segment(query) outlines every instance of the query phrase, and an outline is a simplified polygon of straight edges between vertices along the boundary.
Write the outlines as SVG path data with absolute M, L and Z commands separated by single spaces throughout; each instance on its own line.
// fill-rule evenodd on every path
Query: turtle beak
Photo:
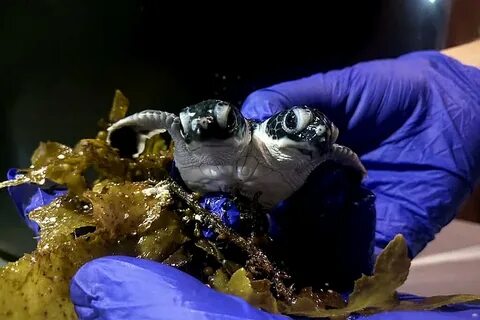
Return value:
M 186 144 L 193 140 L 197 140 L 201 141 L 210 138 L 216 126 L 213 116 L 204 116 L 192 118 L 187 112 L 182 112 L 179 114 L 182 129 L 181 131 L 184 137 Z
M 199 137 L 203 138 L 207 137 L 210 130 L 211 125 L 214 121 L 213 117 L 209 116 L 210 117 L 200 117 L 191 121 L 191 130 L 196 133 Z
M 232 138 L 234 139 L 244 131 L 245 124 L 241 121 L 245 121 L 237 109 L 227 103 L 220 102 L 216 100 L 203 102 L 196 106 L 187 108 L 180 113 L 180 118 L 185 142 L 188 144 L 195 141 L 200 142 L 210 141 L 214 143 Z
M 188 143 L 192 141 L 204 141 L 213 139 L 214 140 L 222 140 L 227 138 L 231 135 L 227 131 L 219 126 L 216 122 L 213 116 L 203 116 L 195 118 L 191 118 L 182 122 L 182 126 L 185 133 L 185 141 Z
M 213 117 L 200 117 L 202 118 L 194 119 L 191 124 L 192 126 L 192 130 L 198 133 L 199 134 L 208 130 L 208 128 L 213 121 Z

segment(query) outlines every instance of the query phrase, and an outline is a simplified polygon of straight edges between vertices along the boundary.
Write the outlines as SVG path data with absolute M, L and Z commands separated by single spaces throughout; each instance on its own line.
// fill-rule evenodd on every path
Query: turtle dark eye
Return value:
M 231 130 L 234 129 L 237 123 L 237 120 L 235 112 L 233 109 L 230 109 L 230 111 L 228 115 L 227 122 L 227 129 Z
M 282 126 L 284 130 L 288 133 L 295 133 L 297 130 L 297 117 L 295 113 L 291 110 L 289 111 L 288 111 L 283 120 Z
M 234 111 L 232 109 L 227 103 L 223 102 L 218 102 L 215 106 L 213 111 L 217 122 L 220 127 L 220 128 L 224 129 L 228 128 L 229 122 L 229 116 L 230 118 L 232 112 Z
M 284 118 L 282 125 L 283 129 L 288 133 L 294 133 L 299 132 L 303 130 L 311 123 L 312 117 L 311 111 L 307 109 L 303 108 L 295 108 L 288 111 Z

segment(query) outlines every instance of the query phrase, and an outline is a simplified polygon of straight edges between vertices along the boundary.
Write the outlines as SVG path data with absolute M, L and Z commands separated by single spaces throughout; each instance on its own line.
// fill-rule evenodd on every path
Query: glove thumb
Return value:
M 120 256 L 98 258 L 86 264 L 80 269 L 72 280 L 70 294 L 80 320 L 91 319 L 180 319 L 185 320 L 196 319 L 230 319 L 273 320 L 290 319 L 284 316 L 269 314 L 253 307 L 241 298 L 223 294 L 208 287 L 195 278 L 172 267 L 152 261 Z

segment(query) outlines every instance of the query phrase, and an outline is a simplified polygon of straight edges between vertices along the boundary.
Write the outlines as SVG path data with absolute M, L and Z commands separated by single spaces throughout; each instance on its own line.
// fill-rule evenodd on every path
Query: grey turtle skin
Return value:
M 181 176 L 188 187 L 193 191 L 201 193 L 216 192 L 238 193 L 251 199 L 256 198 L 266 209 L 271 208 L 291 195 L 302 186 L 312 171 L 324 161 L 331 160 L 353 167 L 364 176 L 366 171 L 356 154 L 348 148 L 335 143 L 339 131 L 330 120 L 318 110 L 306 107 L 295 107 L 281 112 L 260 123 L 245 119 L 236 107 L 226 102 L 218 100 L 207 100 L 185 108 L 178 115 L 156 110 L 147 110 L 134 114 L 115 123 L 109 128 L 107 141 L 114 147 L 112 136 L 117 130 L 127 127 L 136 134 L 136 144 L 137 152 L 132 156 L 137 157 L 144 149 L 146 139 L 161 132 L 168 131 L 175 144 L 174 159 Z

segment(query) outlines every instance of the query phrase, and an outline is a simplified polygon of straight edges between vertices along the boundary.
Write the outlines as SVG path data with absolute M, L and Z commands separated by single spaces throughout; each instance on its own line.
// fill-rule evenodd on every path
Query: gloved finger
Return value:
M 81 267 L 73 279 L 71 285 L 71 297 L 80 320 L 93 319 L 180 319 L 184 320 L 195 319 L 227 319 L 232 320 L 249 319 L 253 320 L 268 319 L 277 320 L 290 318 L 285 316 L 269 314 L 253 307 L 241 298 L 223 294 L 211 289 L 196 279 L 172 267 L 155 262 L 128 257 L 114 256 L 116 257 L 104 257 L 90 262 Z
M 348 95 L 349 83 L 349 79 L 352 69 L 348 68 L 340 71 L 333 71 L 322 74 L 317 74 L 301 79 L 280 83 L 267 88 L 261 89 L 252 93 L 247 97 L 242 106 L 242 113 L 248 118 L 258 120 L 264 120 L 274 114 L 287 108 L 299 105 L 304 105 L 322 108 L 322 110 L 333 109 L 336 113 L 345 112 L 345 110 L 341 110 L 340 106 L 345 104 Z M 330 111 L 328 116 L 333 116 Z
M 405 123 L 419 106 L 422 99 L 427 93 L 427 82 L 425 78 L 428 62 L 425 58 L 413 59 L 381 60 L 361 63 L 347 68 L 314 75 L 304 78 L 275 85 L 255 92 L 249 95 L 242 106 L 242 111 L 245 116 L 254 119 L 263 120 L 277 112 L 298 105 L 306 105 L 311 107 L 318 108 L 330 118 L 340 130 L 339 142 L 351 147 L 360 154 L 377 146 Z
M 29 213 L 38 208 L 49 204 L 56 198 L 67 193 L 65 188 L 50 189 L 50 190 L 43 189 L 36 185 L 32 184 L 23 184 L 21 185 L 7 188 L 10 197 L 13 201 L 20 216 L 31 230 L 37 235 L 38 235 L 40 229 L 37 223 L 29 219 Z M 7 171 L 7 179 L 11 180 L 15 179 L 18 170 L 13 168 Z
M 405 237 L 409 246 L 411 257 L 415 257 L 437 233 L 455 217 L 457 210 L 471 186 L 468 175 L 461 175 L 462 165 L 457 162 L 460 155 L 452 159 L 445 150 L 454 150 L 459 147 L 456 143 L 450 147 L 449 136 L 444 134 L 434 125 L 411 140 L 406 138 L 403 143 L 395 145 L 385 145 L 365 155 L 362 159 L 364 163 L 369 169 L 368 177 L 365 181 L 365 185 L 375 192 L 377 213 L 376 240 L 377 246 L 383 248 L 397 233 L 402 233 Z M 438 125 L 445 129 L 447 125 Z
M 225 225 L 235 230 L 239 231 L 241 224 L 240 212 L 234 202 L 228 194 L 219 192 L 220 193 L 209 193 L 201 197 L 199 202 L 201 206 L 212 213 L 220 218 Z M 208 228 L 203 229 L 203 234 L 207 239 L 212 239 L 216 237 L 214 231 Z

